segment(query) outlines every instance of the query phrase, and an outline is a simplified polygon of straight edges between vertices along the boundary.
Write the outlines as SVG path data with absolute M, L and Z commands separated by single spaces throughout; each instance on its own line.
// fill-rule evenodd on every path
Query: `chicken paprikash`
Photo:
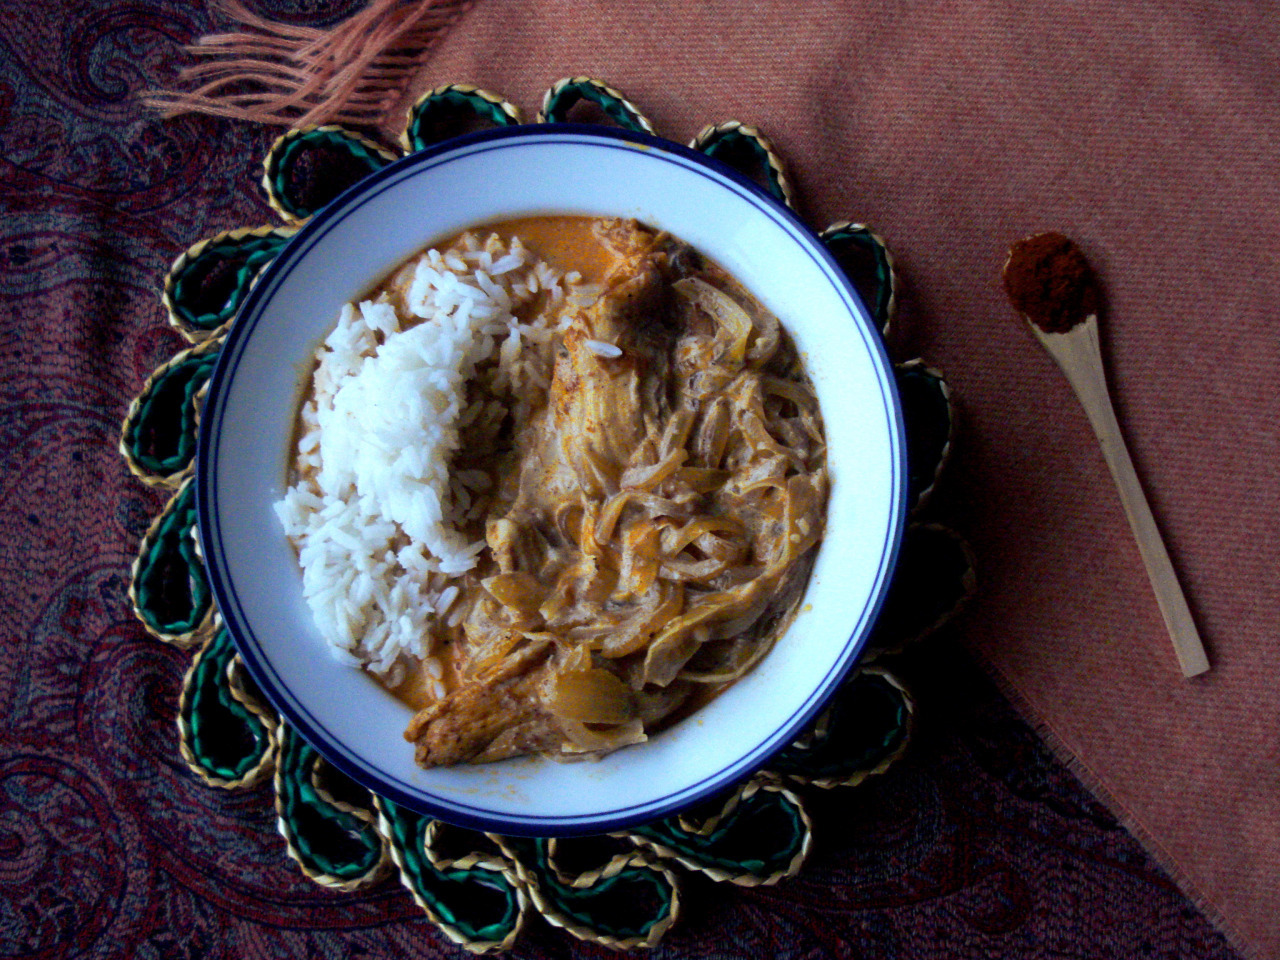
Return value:
M 543 374 L 493 374 L 514 359 L 500 348 L 478 362 L 466 386 L 466 409 L 482 413 L 459 418 L 450 474 L 472 478 L 455 518 L 462 541 L 474 541 L 470 570 L 426 573 L 435 605 L 421 662 L 385 675 L 384 683 L 418 710 L 405 734 L 423 767 L 485 762 L 534 753 L 561 759 L 594 757 L 637 742 L 686 716 L 759 663 L 796 613 L 823 530 L 828 484 L 823 426 L 817 399 L 793 344 L 776 319 L 735 279 L 681 240 L 632 221 L 542 216 L 495 225 L 443 248 L 492 246 L 495 256 L 521 248 L 568 276 L 585 298 L 529 297 L 510 308 L 524 322 L 546 311 Z M 402 309 L 410 274 L 402 269 L 372 297 Z

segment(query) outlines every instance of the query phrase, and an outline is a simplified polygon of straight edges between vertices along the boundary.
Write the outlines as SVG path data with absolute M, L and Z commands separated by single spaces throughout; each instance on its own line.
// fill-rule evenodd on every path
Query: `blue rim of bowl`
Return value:
M 814 232 L 793 212 L 756 183 L 724 163 L 671 141 L 626 129 L 567 123 L 504 127 L 460 136 L 411 154 L 384 167 L 348 189 L 304 224 L 257 279 L 229 331 L 210 381 L 201 421 L 196 470 L 197 524 L 208 577 L 220 614 L 244 663 L 266 697 L 292 727 L 331 764 L 373 792 L 411 810 L 476 830 L 526 836 L 570 836 L 613 832 L 670 815 L 737 784 L 766 766 L 768 759 L 794 741 L 857 664 L 886 595 L 903 534 L 907 500 L 905 430 L 890 360 L 861 297 Z M 652 149 L 653 155 L 730 186 L 797 239 L 842 296 L 880 373 L 880 392 L 893 450 L 891 517 L 876 579 L 841 655 L 802 705 L 766 739 L 730 764 L 666 796 L 639 804 L 580 815 L 531 815 L 516 817 L 429 794 L 358 758 L 290 692 L 263 653 L 238 599 L 236 587 L 225 562 L 214 487 L 226 393 L 260 315 L 259 308 L 298 260 L 336 224 L 372 197 L 419 169 L 448 161 L 450 155 L 502 147 L 503 143 L 543 140 L 632 149 L 637 145 Z

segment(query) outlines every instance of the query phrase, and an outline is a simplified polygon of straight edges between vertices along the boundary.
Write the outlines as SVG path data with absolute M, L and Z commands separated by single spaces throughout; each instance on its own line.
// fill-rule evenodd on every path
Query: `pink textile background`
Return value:
M 533 118 L 544 90 L 559 77 L 583 73 L 605 79 L 633 99 L 666 137 L 687 142 L 705 123 L 733 118 L 759 125 L 777 144 L 799 186 L 801 211 L 815 228 L 849 217 L 881 231 L 897 256 L 904 291 L 893 345 L 898 356 L 921 355 L 945 371 L 958 396 L 961 432 L 944 511 L 977 549 L 982 586 L 959 628 L 966 645 L 985 660 L 1025 711 L 1220 922 L 1242 952 L 1280 958 L 1280 508 L 1277 302 L 1280 298 L 1280 27 L 1270 13 L 1249 3 L 943 3 L 912 5 L 859 2 L 656 4 L 636 1 L 494 0 L 477 4 L 434 51 L 412 92 L 450 81 L 472 82 L 506 95 Z M 1052 362 L 1013 318 L 997 280 L 1009 242 L 1040 229 L 1059 229 L 1078 240 L 1101 274 L 1108 301 L 1102 330 L 1119 418 L 1209 649 L 1213 670 L 1195 681 L 1182 680 L 1116 494 L 1084 415 Z

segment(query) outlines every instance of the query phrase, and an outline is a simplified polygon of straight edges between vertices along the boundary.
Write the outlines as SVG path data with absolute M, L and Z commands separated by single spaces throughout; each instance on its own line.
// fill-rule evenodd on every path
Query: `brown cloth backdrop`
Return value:
M 1023 709 L 1238 941 L 1266 957 L 1280 957 L 1280 437 L 1276 380 L 1280 370 L 1280 21 L 1262 6 L 1242 2 L 872 3 L 858 1 L 673 3 L 506 0 L 478 4 L 433 53 L 413 91 L 456 79 L 492 88 L 534 113 L 541 92 L 560 76 L 579 73 L 605 78 L 639 104 L 663 135 L 687 142 L 705 123 L 732 118 L 756 124 L 772 137 L 798 180 L 802 211 L 815 226 L 850 217 L 876 227 L 895 251 L 905 287 L 898 346 L 942 366 L 959 395 L 962 434 L 947 509 L 980 556 L 981 592 L 960 629 L 965 643 L 988 663 Z M 997 279 L 1010 241 L 1047 228 L 1066 232 L 1082 246 L 1101 274 L 1107 299 L 1103 335 L 1119 419 L 1209 650 L 1213 670 L 1201 679 L 1182 681 L 1116 493 L 1085 418 L 1057 368 L 1013 318 Z

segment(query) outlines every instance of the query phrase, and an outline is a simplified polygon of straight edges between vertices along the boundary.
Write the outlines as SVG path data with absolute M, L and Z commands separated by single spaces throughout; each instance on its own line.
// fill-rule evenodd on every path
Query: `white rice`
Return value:
M 606 358 L 617 358 L 622 356 L 623 351 L 615 344 L 592 339 L 588 339 L 584 341 L 584 346 L 596 354 Z
M 460 429 L 496 428 L 509 407 L 518 424 L 528 419 L 532 397 L 548 388 L 554 335 L 572 315 L 562 308 L 584 306 L 596 295 L 576 277 L 569 281 L 515 242 L 508 247 L 493 236 L 484 245 L 469 235 L 448 251 L 429 250 L 394 275 L 405 295 L 346 305 L 318 353 L 312 394 L 301 410 L 296 466 L 299 479 L 274 507 L 300 558 L 304 594 L 319 628 L 338 659 L 367 667 L 393 685 L 402 681 L 407 657 L 422 660 L 438 687 L 439 663 L 430 657 L 433 623 L 459 621 L 458 588 L 448 581 L 473 567 L 486 542 L 466 540 L 458 525 L 477 516 L 493 480 L 481 470 L 462 470 L 451 476 L 450 463 L 460 444 Z M 535 323 L 522 322 L 515 313 L 540 294 L 547 291 L 553 309 L 543 311 Z M 480 367 L 480 401 L 467 405 L 467 388 Z

